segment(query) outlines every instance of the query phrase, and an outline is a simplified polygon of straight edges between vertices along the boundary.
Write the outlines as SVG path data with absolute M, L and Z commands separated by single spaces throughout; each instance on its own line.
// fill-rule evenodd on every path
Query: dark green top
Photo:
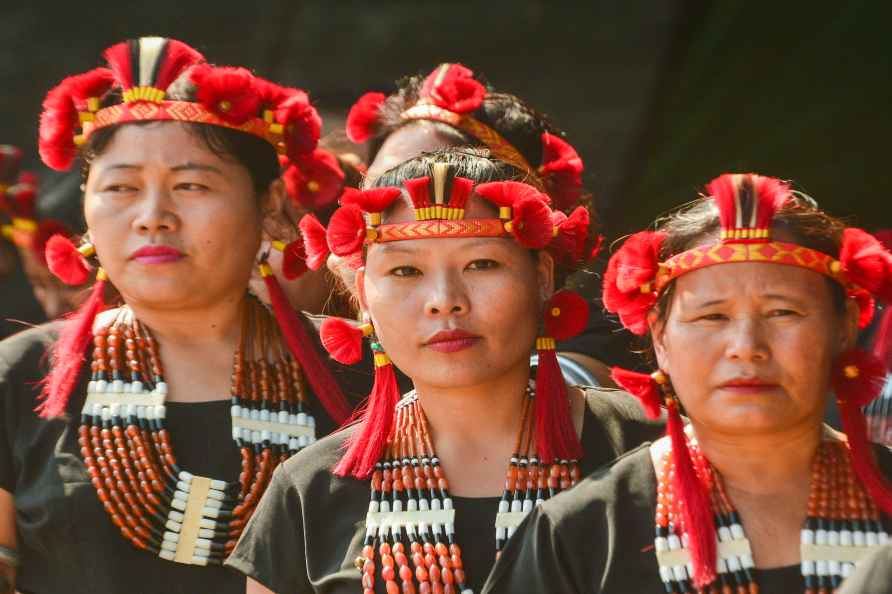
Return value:
M 484 594 L 550 593 L 583 594 L 665 594 L 653 548 L 657 482 L 649 450 L 646 444 L 585 478 L 573 490 L 561 494 L 537 507 L 524 521 L 513 538 L 509 541 L 483 590 Z M 789 594 L 805 591 L 800 565 L 754 571 L 761 594 Z M 892 476 L 892 450 L 877 446 L 878 462 L 885 475 Z
M 35 414 L 37 383 L 47 374 L 46 351 L 56 337 L 58 323 L 27 330 L 0 342 L 0 487 L 14 494 L 19 550 L 22 560 L 16 584 L 21 593 L 58 594 L 128 594 L 185 593 L 244 594 L 245 578 L 227 567 L 204 567 L 174 563 L 139 550 L 126 541 L 103 508 L 88 477 L 77 442 L 80 411 L 86 396 L 87 366 L 68 404 L 69 417 L 44 421 Z M 234 482 L 240 473 L 240 455 L 232 438 L 229 400 L 196 403 L 168 403 L 166 420 L 179 466 L 193 473 Z M 369 365 L 358 368 L 333 368 L 349 399 L 364 397 L 372 383 Z M 335 427 L 313 397 L 310 407 L 317 421 L 317 434 L 324 435 Z
M 361 575 L 353 563 L 360 554 L 365 533 L 365 520 L 370 494 L 369 482 L 335 476 L 330 471 L 339 458 L 348 429 L 330 436 L 296 454 L 275 472 L 270 486 L 227 564 L 243 572 L 279 594 L 362 594 Z M 584 453 L 580 470 L 587 473 L 605 464 L 624 452 L 663 433 L 663 424 L 646 420 L 634 398 L 618 390 L 586 389 L 586 412 L 581 436 Z M 462 548 L 462 556 L 470 588 L 478 593 L 495 559 L 495 522 L 499 498 L 474 498 L 452 497 L 456 513 L 456 541 Z

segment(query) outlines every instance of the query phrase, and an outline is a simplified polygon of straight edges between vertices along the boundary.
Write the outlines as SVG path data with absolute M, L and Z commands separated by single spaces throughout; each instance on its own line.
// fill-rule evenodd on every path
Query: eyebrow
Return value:
M 399 244 L 404 242 L 397 241 L 378 244 L 376 244 L 387 253 L 400 252 L 410 254 L 414 254 L 421 250 L 419 250 Z M 499 243 L 493 243 L 500 240 L 500 238 L 486 237 L 482 238 L 478 238 L 463 245 L 461 249 L 467 249 L 484 245 L 502 245 Z
M 185 171 L 207 171 L 223 175 L 222 171 L 218 168 L 210 165 L 192 162 L 186 162 L 186 163 L 172 167 L 171 170 L 176 172 Z M 130 163 L 117 163 L 108 166 L 104 169 L 108 171 L 115 170 L 139 170 L 143 168 L 142 165 Z
M 790 296 L 772 293 L 760 296 L 762 298 L 768 300 L 778 300 L 796 304 L 802 304 L 802 300 Z M 727 302 L 729 299 L 714 299 L 699 303 L 695 303 L 694 307 L 699 308 L 703 308 L 722 304 Z

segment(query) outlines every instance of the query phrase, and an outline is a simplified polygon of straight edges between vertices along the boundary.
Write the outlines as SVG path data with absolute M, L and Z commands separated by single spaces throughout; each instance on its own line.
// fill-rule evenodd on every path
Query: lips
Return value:
M 460 329 L 451 329 L 437 332 L 424 342 L 424 346 L 428 347 L 436 351 L 444 353 L 452 353 L 467 349 L 475 345 L 482 337 Z
M 724 383 L 719 386 L 723 389 L 741 392 L 754 392 L 770 390 L 778 387 L 778 384 L 757 378 L 736 378 Z
M 130 255 L 130 259 L 145 264 L 157 264 L 174 262 L 183 258 L 184 254 L 177 249 L 167 246 L 150 245 L 139 248 Z

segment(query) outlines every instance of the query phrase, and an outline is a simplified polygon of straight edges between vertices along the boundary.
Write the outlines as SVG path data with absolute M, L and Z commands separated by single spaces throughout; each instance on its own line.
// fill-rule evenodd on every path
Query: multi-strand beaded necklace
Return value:
M 268 484 L 274 467 L 315 439 L 315 421 L 305 408 L 305 389 L 300 368 L 284 346 L 274 321 L 262 305 L 250 297 L 243 307 L 241 340 L 234 358 L 231 388 L 232 432 L 241 454 L 241 472 L 237 483 L 193 475 L 178 466 L 165 425 L 165 399 L 167 390 L 157 344 L 150 331 L 124 306 L 111 324 L 94 334 L 92 374 L 82 412 L 78 438 L 82 454 L 97 495 L 123 536 L 137 547 L 171 561 L 197 565 L 220 564 L 229 555 Z
M 801 569 L 807 594 L 832 592 L 853 571 L 855 562 L 867 555 L 873 548 L 886 542 L 888 538 L 876 507 L 856 477 L 850 462 L 846 443 L 824 440 L 819 447 L 813 463 L 806 521 L 801 532 Z M 689 447 L 694 466 L 703 484 L 708 485 L 717 531 L 717 579 L 706 591 L 759 593 L 751 548 L 739 516 L 728 497 L 721 477 L 705 458 L 697 445 L 691 443 Z M 655 545 L 661 578 L 667 593 L 693 593 L 698 591 L 693 585 L 689 551 L 685 547 L 687 539 L 678 499 L 673 492 L 671 477 L 675 469 L 671 450 L 663 454 L 658 486 Z
M 427 420 L 417 395 L 413 390 L 396 405 L 393 426 L 383 461 L 376 464 L 371 479 L 371 499 L 366 521 L 366 535 L 361 557 L 357 559 L 357 568 L 361 570 L 364 594 L 373 594 L 375 587 L 377 553 L 380 566 L 380 577 L 388 594 L 415 593 L 473 594 L 467 583 L 460 548 L 455 538 L 455 513 L 447 480 L 434 449 Z M 527 513 L 537 504 L 576 484 L 581 476 L 577 460 L 561 460 L 551 464 L 541 464 L 535 454 L 533 401 L 534 391 L 529 387 L 523 400 L 523 412 L 514 452 L 510 460 L 503 494 L 499 504 L 495 526 L 497 555 Z

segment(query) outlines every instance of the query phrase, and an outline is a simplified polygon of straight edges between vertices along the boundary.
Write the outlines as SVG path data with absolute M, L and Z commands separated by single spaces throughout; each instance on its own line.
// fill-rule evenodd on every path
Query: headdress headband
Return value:
M 278 152 L 294 159 L 313 151 L 319 138 L 321 120 L 304 92 L 297 89 L 282 87 L 254 75 L 244 68 L 216 67 L 207 64 L 199 52 L 179 41 L 157 37 L 146 37 L 120 43 L 109 48 L 103 53 L 108 66 L 66 78 L 46 96 L 41 117 L 39 145 L 41 156 L 46 164 L 54 169 L 67 170 L 77 153 L 77 149 L 96 130 L 113 125 L 142 121 L 180 121 L 225 127 L 254 135 L 272 144 Z M 172 87 L 179 84 L 184 75 L 195 88 L 195 101 L 167 100 Z
M 537 168 L 532 166 L 519 150 L 496 130 L 474 117 L 473 113 L 481 108 L 488 92 L 485 86 L 475 79 L 473 71 L 460 64 L 444 63 L 437 67 L 425 80 L 421 88 L 418 102 L 400 114 L 403 121 L 425 120 L 443 123 L 469 135 L 488 148 L 494 157 L 511 165 L 526 175 L 526 181 L 549 194 L 560 209 L 570 209 L 581 199 L 583 162 L 573 147 L 558 136 L 546 132 L 541 135 L 543 157 L 542 164 Z M 351 109 L 347 121 L 346 133 L 353 142 L 364 142 L 374 136 L 380 124 L 380 111 L 387 97 L 381 93 L 367 93 L 361 97 Z

